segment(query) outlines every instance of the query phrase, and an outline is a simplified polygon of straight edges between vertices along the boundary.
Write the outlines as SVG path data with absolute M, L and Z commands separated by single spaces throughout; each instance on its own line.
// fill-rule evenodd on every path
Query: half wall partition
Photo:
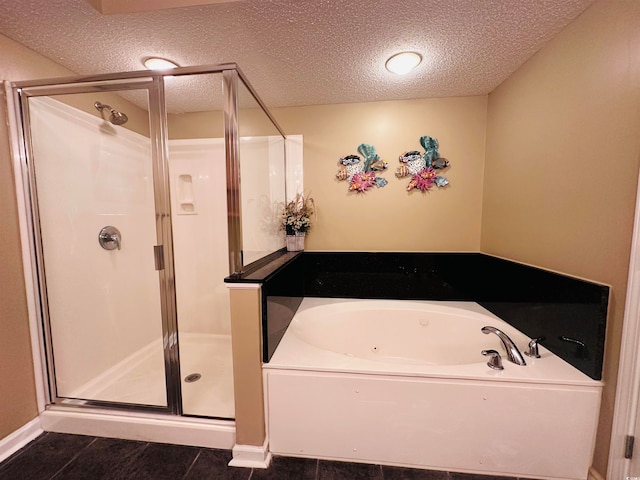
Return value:
M 285 246 L 277 230 L 277 215 L 285 200 L 285 166 L 284 135 L 235 63 L 216 66 L 180 68 L 158 73 L 149 71 L 12 83 L 19 118 L 23 189 L 31 212 L 25 220 L 31 233 L 31 265 L 37 296 L 49 405 L 127 409 L 211 418 L 234 419 L 229 300 L 223 278 L 261 264 L 262 260 Z

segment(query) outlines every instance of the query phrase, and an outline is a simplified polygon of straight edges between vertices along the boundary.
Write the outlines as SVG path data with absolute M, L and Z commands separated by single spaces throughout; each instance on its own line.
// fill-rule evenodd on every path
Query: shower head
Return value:
M 116 110 L 110 106 L 102 103 L 98 101 L 93 104 L 95 108 L 102 113 L 103 109 L 108 109 L 110 113 L 109 120 L 112 124 L 117 125 L 122 125 L 128 121 L 128 117 L 123 113 Z

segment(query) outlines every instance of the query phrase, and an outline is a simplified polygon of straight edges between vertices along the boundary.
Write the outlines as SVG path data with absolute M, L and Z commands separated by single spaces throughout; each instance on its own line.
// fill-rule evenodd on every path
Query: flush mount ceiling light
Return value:
M 233 2 L 241 0 L 155 0 L 151 1 L 145 0 L 87 0 L 87 2 L 104 15 L 142 12 L 183 7 Z
M 390 57 L 387 61 L 385 65 L 390 72 L 400 75 L 404 75 L 408 73 L 421 63 L 423 57 L 419 54 L 414 52 L 401 52 Z
M 169 60 L 163 58 L 155 57 L 149 57 L 145 59 L 144 58 L 143 63 L 146 68 L 150 70 L 165 70 L 179 67 L 177 64 Z

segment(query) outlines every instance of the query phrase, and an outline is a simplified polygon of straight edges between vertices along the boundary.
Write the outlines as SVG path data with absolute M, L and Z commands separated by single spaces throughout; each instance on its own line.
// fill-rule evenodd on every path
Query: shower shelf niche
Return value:
M 191 174 L 180 174 L 178 177 L 178 199 L 177 197 L 178 205 L 178 209 L 177 214 L 182 215 L 193 215 L 197 214 L 194 198 L 193 179 Z

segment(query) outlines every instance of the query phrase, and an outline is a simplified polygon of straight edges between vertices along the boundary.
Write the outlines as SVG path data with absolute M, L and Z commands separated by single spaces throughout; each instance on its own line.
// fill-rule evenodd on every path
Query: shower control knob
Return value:
M 111 226 L 104 226 L 100 231 L 98 237 L 99 243 L 102 248 L 106 250 L 110 250 L 121 249 L 121 234 L 119 230 L 115 227 Z

